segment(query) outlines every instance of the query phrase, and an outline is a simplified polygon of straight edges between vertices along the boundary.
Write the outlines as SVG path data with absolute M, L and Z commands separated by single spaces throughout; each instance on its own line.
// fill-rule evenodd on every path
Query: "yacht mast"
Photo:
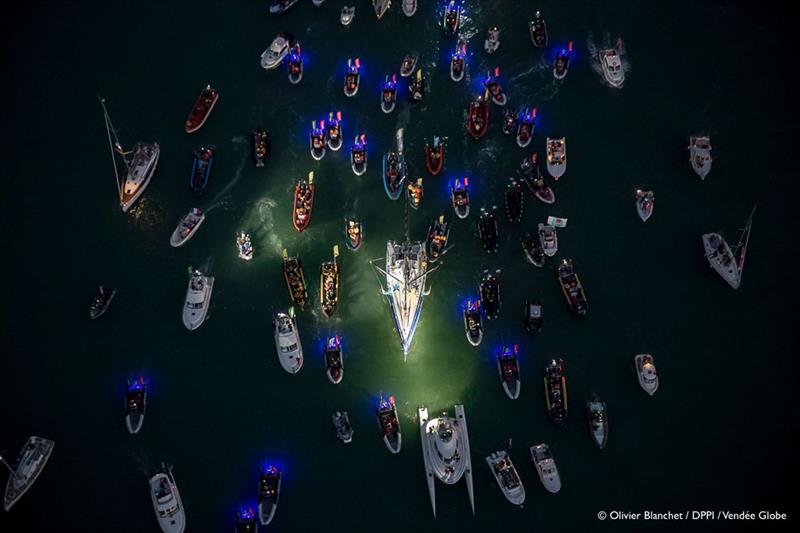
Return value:
M 12 478 L 16 478 L 16 472 L 10 466 L 2 455 L 0 455 L 0 463 L 2 463 L 9 471 Z
M 740 281 L 745 259 L 747 247 L 749 240 L 750 232 L 755 211 L 759 203 L 756 203 L 753 208 L 744 229 L 733 255 L 736 256 L 737 252 L 742 251 L 737 264 Z
M 104 118 L 110 150 L 112 157 L 112 163 L 114 168 L 116 185 L 118 190 L 118 195 L 122 198 L 121 183 L 116 163 L 115 150 L 122 154 L 124 159 L 125 154 L 119 142 L 119 140 L 114 129 L 105 105 L 105 100 L 98 94 L 97 96 L 104 113 Z M 114 138 L 112 142 L 112 133 Z

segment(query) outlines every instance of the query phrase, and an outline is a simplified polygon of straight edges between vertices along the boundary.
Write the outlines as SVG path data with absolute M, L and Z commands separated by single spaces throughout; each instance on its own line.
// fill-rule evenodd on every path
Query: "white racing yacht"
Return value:
M 288 314 L 280 312 L 276 315 L 273 321 L 273 325 L 276 347 L 280 363 L 284 370 L 291 374 L 296 374 L 302 368 L 303 362 L 303 352 L 294 312 L 294 308 L 290 308 Z
M 712 162 L 710 138 L 706 136 L 690 136 L 690 140 L 688 148 L 690 152 L 690 163 L 695 173 L 703 180 L 711 170 Z
M 161 530 L 165 533 L 182 533 L 185 529 L 185 513 L 177 486 L 173 475 L 171 466 L 162 463 L 161 469 L 150 479 L 149 483 L 152 502 Z
M 183 308 L 183 323 L 188 330 L 194 330 L 200 327 L 206 319 L 214 282 L 214 277 L 205 276 L 200 270 L 195 270 L 190 275 L 185 302 Z
M 530 447 L 531 458 L 543 485 L 548 492 L 553 493 L 559 492 L 561 485 L 560 476 L 553 457 L 547 444 L 541 443 Z
M 1 455 L 0 460 L 8 469 L 10 473 L 4 495 L 4 509 L 7 511 L 29 490 L 43 470 L 54 448 L 54 441 L 35 436 L 30 436 L 20 453 L 15 468 L 11 467 Z
M 429 419 L 427 408 L 421 406 L 418 410 L 423 459 L 434 518 L 436 515 L 435 478 L 448 485 L 452 485 L 458 482 L 461 478 L 465 477 L 471 508 L 474 515 L 474 500 L 471 457 L 470 451 L 468 429 L 463 405 L 454 405 L 455 417 L 448 416 L 446 412 L 439 418 Z
M 517 471 L 506 451 L 497 451 L 486 457 L 486 461 L 497 483 L 504 495 L 512 504 L 522 506 L 525 500 L 525 490 Z
M 713 232 L 701 235 L 706 257 L 711 267 L 734 289 L 738 289 L 740 285 L 753 217 L 758 203 L 753 209 L 740 237 L 739 241 L 733 251 L 720 233 Z
M 203 222 L 205 218 L 205 214 L 198 208 L 193 208 L 187 215 L 183 217 L 176 228 L 173 232 L 170 239 L 170 245 L 173 247 L 180 247 L 192 238 Z

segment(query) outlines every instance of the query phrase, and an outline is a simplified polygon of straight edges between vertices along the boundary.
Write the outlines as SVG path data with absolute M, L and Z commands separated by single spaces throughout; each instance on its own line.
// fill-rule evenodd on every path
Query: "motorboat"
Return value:
M 469 343 L 473 346 L 478 346 L 481 342 L 483 338 L 483 325 L 480 300 L 470 300 L 466 302 L 463 313 L 465 334 Z
M 360 176 L 366 172 L 367 168 L 366 134 L 362 133 L 354 138 L 354 142 L 351 151 L 351 168 L 355 175 Z
M 466 125 L 468 133 L 476 140 L 484 136 L 488 128 L 489 114 L 489 100 L 488 93 L 480 95 L 470 103 L 467 113 L 467 121 Z
M 207 188 L 214 160 L 214 154 L 212 149 L 207 147 L 202 147 L 194 152 L 192 171 L 190 177 L 190 187 L 193 193 L 198 196 L 202 195 Z
M 478 224 L 478 232 L 485 252 L 489 254 L 496 253 L 498 246 L 498 229 L 495 211 L 495 206 L 490 211 L 485 208 L 481 208 L 480 212 L 480 216 Z
M 324 353 L 326 368 L 326 374 L 330 382 L 334 384 L 339 384 L 343 378 L 343 355 L 340 337 L 337 335 L 332 337 L 327 337 Z
M 539 240 L 545 255 L 551 257 L 557 253 L 558 247 L 558 242 L 556 229 L 553 225 L 540 223 L 539 222 L 538 227 Z
M 541 300 L 526 300 L 525 305 L 524 323 L 526 331 L 531 332 L 535 332 L 537 333 L 541 331 L 543 320 L 543 306 Z
M 128 379 L 126 384 L 125 407 L 125 422 L 127 430 L 131 434 L 135 434 L 139 432 L 143 424 L 146 412 L 147 390 L 147 384 L 143 376 L 136 379 Z
M 418 61 L 418 57 L 416 55 L 406 54 L 401 64 L 400 73 L 401 77 L 409 77 L 413 74 L 416 67 Z
M 282 473 L 280 469 L 273 465 L 261 467 L 258 490 L 259 497 L 258 512 L 260 525 L 264 526 L 269 525 L 273 519 L 278 506 L 282 481 Z
M 561 80 L 565 78 L 568 72 L 573 50 L 573 42 L 569 41 L 567 48 L 561 49 L 558 53 L 554 62 L 553 73 L 555 79 Z
M 548 35 L 546 23 L 539 10 L 537 10 L 533 19 L 529 21 L 529 29 L 532 42 L 536 48 L 543 48 L 547 46 L 548 42 Z
M 505 210 L 509 223 L 513 225 L 518 225 L 521 221 L 523 216 L 524 198 L 524 192 L 521 181 L 511 177 L 504 196 Z
M 386 12 L 389 8 L 391 4 L 391 0 L 372 0 L 373 7 L 376 15 L 379 20 Z
M 355 251 L 359 249 L 363 241 L 364 234 L 361 221 L 358 218 L 353 217 L 345 219 L 345 232 L 347 245 L 350 250 Z
M 117 291 L 114 288 L 102 286 L 98 286 L 98 291 L 91 303 L 89 313 L 90 319 L 96 319 L 103 315 L 108 309 Z
M 402 10 L 406 17 L 411 17 L 416 13 L 417 9 L 417 0 L 402 0 Z
M 444 166 L 445 144 L 444 139 L 438 136 L 434 136 L 432 145 L 425 143 L 424 147 L 425 165 L 427 170 L 432 176 L 436 176 L 443 170 Z
M 283 13 L 296 3 L 299 0 L 273 0 L 269 8 L 269 12 L 274 15 Z
M 344 95 L 351 98 L 357 94 L 360 84 L 360 58 L 354 58 L 356 60 L 348 59 L 344 85 Z
M 321 121 L 312 121 L 312 126 L 309 140 L 310 152 L 313 159 L 319 161 L 326 155 L 327 135 L 327 131 L 325 127 L 325 120 Z
M 415 182 L 409 182 L 407 186 L 407 197 L 409 206 L 414 210 L 418 210 L 424 195 L 423 178 L 419 177 Z
M 257 529 L 256 514 L 252 509 L 239 509 L 236 514 L 236 524 L 235 533 L 256 533 Z
M 733 251 L 722 235 L 716 232 L 703 234 L 702 240 L 706 257 L 711 267 L 734 289 L 738 289 L 740 285 L 753 218 L 757 205 L 753 209 L 734 250 Z
M 525 492 L 524 487 L 518 473 L 506 451 L 497 451 L 486 457 L 486 461 L 494 477 L 497 484 L 508 501 L 515 505 L 522 506 L 525 500 Z
M 426 81 L 424 77 L 422 69 L 418 69 L 415 76 L 409 84 L 408 97 L 408 101 L 413 105 L 417 105 L 423 101 L 425 94 Z
M 600 449 L 605 449 L 608 436 L 608 423 L 606 403 L 600 399 L 594 392 L 591 397 L 586 403 L 586 409 L 590 435 L 596 446 Z
M 183 324 L 189 331 L 194 330 L 200 327 L 207 317 L 208 309 L 212 293 L 215 277 L 206 276 L 199 270 L 194 270 L 190 276 L 184 305 L 182 315 Z
M 329 113 L 329 118 L 327 124 L 326 139 L 327 137 L 327 147 L 333 151 L 337 151 L 340 150 L 343 144 L 342 127 L 342 115 L 340 110 L 335 113 Z
M 254 253 L 254 248 L 252 244 L 251 238 L 249 234 L 242 231 L 240 231 L 237 236 L 236 243 L 239 258 L 248 261 L 252 260 Z
M 703 180 L 710 171 L 712 166 L 712 159 L 711 152 L 712 148 L 709 137 L 705 136 L 690 136 L 689 144 L 688 148 L 690 152 L 690 163 L 695 173 Z
M 563 259 L 561 263 L 557 268 L 556 273 L 565 298 L 571 310 L 579 316 L 585 316 L 588 312 L 588 304 L 583 287 L 577 274 L 574 270 L 572 259 Z
M 466 55 L 466 48 L 467 44 L 466 41 L 460 41 L 455 51 L 451 54 L 450 67 L 450 77 L 452 81 L 457 82 L 461 81 L 464 77 L 465 73 Z
M 281 366 L 287 372 L 291 374 L 296 374 L 301 370 L 303 363 L 303 351 L 295 316 L 293 308 L 290 308 L 288 313 L 278 312 L 273 319 L 273 326 L 276 348 Z
M 654 359 L 652 355 L 648 354 L 639 354 L 634 357 L 637 373 L 637 377 L 640 385 L 651 397 L 657 391 L 659 382 Z
M 320 303 L 323 314 L 329 318 L 335 311 L 338 304 L 339 296 L 340 273 L 338 264 L 336 260 L 339 254 L 338 245 L 334 245 L 333 250 L 333 260 L 323 262 L 320 269 Z
M 172 470 L 172 467 L 162 463 L 161 467 L 155 475 L 151 477 L 149 481 L 150 493 L 153 506 L 160 528 L 165 533 L 182 533 L 185 529 L 185 512 Z
M 292 38 L 289 34 L 279 32 L 273 40 L 270 45 L 261 55 L 260 63 L 262 68 L 266 70 L 270 70 L 278 67 L 285 57 L 289 54 Z
M 389 152 L 383 155 L 383 160 L 382 171 L 384 187 L 387 195 L 391 200 L 397 200 L 400 196 L 404 189 L 403 185 L 406 179 L 407 170 L 406 166 L 405 157 L 403 153 L 403 128 L 397 130 L 396 137 L 396 151 Z
M 345 27 L 349 26 L 352 22 L 355 16 L 355 10 L 356 10 L 355 6 L 343 6 L 340 15 L 340 23 Z
M 265 159 L 268 157 L 269 153 L 270 142 L 269 133 L 262 128 L 257 128 L 252 132 L 253 155 L 256 167 L 263 167 L 265 163 Z
M 507 109 L 504 115 L 502 126 L 502 132 L 506 135 L 510 135 L 514 133 L 517 127 L 519 112 L 516 110 Z
M 486 38 L 484 42 L 484 49 L 486 53 L 491 54 L 495 52 L 499 48 L 500 44 L 499 34 L 500 34 L 498 27 L 494 26 L 488 29 Z
M 200 129 L 205 123 L 216 103 L 219 96 L 218 92 L 209 85 L 201 91 L 188 117 L 185 122 L 185 129 L 186 133 L 193 133 Z
M 348 413 L 345 411 L 343 412 L 337 411 L 332 417 L 333 422 L 336 432 L 337 437 L 345 444 L 352 442 L 354 430 L 350 422 Z
M 529 158 L 525 158 L 520 167 L 520 175 L 525 182 L 528 188 L 534 195 L 539 200 L 546 204 L 553 204 L 555 201 L 555 195 L 553 189 L 546 185 L 544 178 L 538 166 L 538 155 L 535 151 Z
M 535 122 L 537 114 L 537 108 L 532 109 L 528 108 L 520 112 L 517 122 L 516 141 L 517 145 L 521 148 L 525 148 L 530 144 L 535 128 Z
M 16 462 L 12 468 L 1 455 L 0 460 L 8 469 L 10 473 L 8 478 L 4 495 L 4 511 L 9 511 L 14 504 L 28 491 L 38 478 L 46 465 L 53 450 L 55 442 L 38 436 L 30 436 L 19 454 Z
M 461 0 L 450 0 L 445 7 L 442 18 L 442 27 L 447 34 L 456 34 L 461 24 L 462 9 Z
M 439 217 L 433 220 L 429 228 L 426 244 L 428 249 L 428 259 L 431 261 L 437 261 L 447 250 L 447 245 L 450 229 L 450 223 L 446 221 L 444 215 L 440 215 Z
M 654 196 L 653 191 L 637 189 L 635 194 L 636 200 L 636 206 L 637 212 L 642 221 L 647 221 L 652 215 L 654 207 Z
M 301 260 L 299 256 L 289 256 L 288 252 L 285 248 L 283 251 L 283 270 L 284 276 L 291 300 L 302 309 L 308 300 L 308 292 L 302 268 Z
M 325 1 L 326 0 L 312 0 L 312 2 L 316 7 L 320 7 Z
M 513 347 L 503 346 L 500 351 L 496 353 L 497 366 L 501 384 L 507 396 L 512 400 L 518 398 L 521 390 L 521 382 L 518 356 L 519 352 L 518 344 L 514 344 Z
M 384 82 L 381 98 L 381 110 L 386 114 L 390 113 L 395 109 L 397 88 L 396 81 L 396 74 L 393 74 L 391 78 L 387 75 Z
M 500 296 L 500 270 L 496 270 L 495 273 L 491 273 L 487 270 L 484 270 L 480 284 L 480 289 L 479 291 L 481 299 L 487 318 L 493 320 L 499 318 L 499 311 L 501 303 Z
M 567 165 L 566 152 L 566 139 L 563 137 L 548 137 L 546 141 L 547 159 L 546 163 L 548 173 L 557 181 L 564 174 Z
M 620 54 L 616 48 L 600 50 L 598 55 L 604 79 L 611 87 L 620 88 L 623 86 L 625 79 L 625 73 Z
M 496 67 L 493 72 L 487 72 L 487 75 L 483 82 L 484 86 L 488 92 L 493 103 L 501 107 L 507 105 L 507 97 L 502 87 L 498 80 L 499 74 L 500 72 L 499 67 Z
M 440 417 L 429 419 L 428 410 L 424 407 L 418 408 L 419 424 L 423 458 L 430 498 L 434 517 L 436 517 L 435 478 L 448 485 L 453 485 L 464 477 L 472 510 L 474 515 L 474 502 L 473 475 L 467 422 L 463 405 L 455 405 L 455 416 L 451 417 L 445 411 Z
M 532 461 L 536 469 L 542 484 L 549 493 L 557 493 L 561 487 L 561 482 L 557 467 L 549 447 L 543 443 L 530 447 L 530 452 Z
M 400 452 L 402 443 L 402 436 L 399 419 L 397 413 L 394 396 L 390 396 L 386 400 L 382 395 L 376 407 L 376 415 L 379 426 L 383 435 L 384 442 L 391 453 L 396 454 Z
M 548 415 L 552 422 L 561 428 L 565 426 L 568 414 L 568 401 L 566 377 L 564 374 L 564 364 L 562 359 L 553 359 L 544 369 L 544 385 L 546 405 Z
M 300 42 L 296 42 L 291 52 L 288 56 L 288 78 L 291 84 L 296 85 L 302 80 L 303 74 L 303 60 Z
M 198 208 L 193 208 L 187 215 L 183 217 L 176 228 L 173 232 L 170 239 L 170 245 L 173 247 L 180 247 L 193 237 L 205 219 L 205 214 Z
M 299 232 L 303 232 L 307 228 L 310 223 L 312 215 L 315 196 L 314 173 L 312 170 L 308 175 L 307 179 L 300 179 L 296 185 L 295 189 L 292 212 L 292 220 L 294 228 Z
M 536 234 L 526 233 L 521 242 L 527 261 L 531 264 L 537 267 L 543 267 L 545 263 L 545 256 L 538 233 Z
M 468 176 L 463 178 L 456 178 L 450 188 L 451 194 L 451 202 L 458 218 L 464 219 L 469 215 L 470 209 L 468 188 L 469 184 L 469 180 Z

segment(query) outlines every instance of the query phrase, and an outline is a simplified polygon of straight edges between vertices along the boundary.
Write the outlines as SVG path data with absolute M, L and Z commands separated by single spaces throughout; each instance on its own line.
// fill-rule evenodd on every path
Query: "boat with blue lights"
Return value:
M 207 187 L 214 160 L 213 149 L 206 147 L 202 147 L 195 151 L 190 179 L 190 188 L 195 195 L 202 195 Z
M 255 533 L 257 530 L 257 525 L 255 512 L 251 509 L 243 509 L 236 512 L 236 522 L 235 533 Z
M 360 58 L 355 58 L 355 60 L 351 59 L 348 59 L 344 83 L 344 95 L 351 98 L 357 94 L 360 84 Z
M 289 55 L 287 63 L 288 67 L 288 78 L 291 84 L 296 85 L 302 80 L 303 74 L 303 61 L 300 42 L 297 42 Z
M 469 214 L 470 210 L 469 193 L 468 189 L 469 185 L 469 180 L 467 176 L 462 178 L 456 178 L 450 188 L 451 196 L 451 202 L 457 217 L 464 220 Z
M 185 129 L 186 133 L 192 133 L 198 130 L 203 126 L 215 105 L 219 97 L 218 92 L 209 85 L 201 91 L 185 123 Z
M 485 252 L 489 254 L 497 253 L 498 244 L 498 229 L 496 215 L 496 208 L 494 205 L 489 211 L 485 208 L 481 208 L 480 212 L 480 216 L 478 224 L 478 232 Z
M 137 379 L 128 379 L 126 385 L 125 408 L 125 421 L 127 429 L 130 434 L 135 434 L 139 432 L 143 424 L 146 410 L 147 392 L 147 384 L 142 376 Z
M 535 121 L 537 114 L 537 108 L 532 109 L 528 108 L 521 111 L 518 118 L 517 124 L 516 143 L 521 148 L 527 147 L 530 143 L 535 130 Z
M 315 195 L 314 172 L 310 171 L 306 180 L 302 179 L 296 184 L 295 189 L 292 212 L 292 222 L 295 229 L 299 232 L 303 232 L 310 225 L 313 209 Z
M 524 198 L 524 191 L 521 182 L 512 177 L 509 181 L 504 197 L 505 209 L 508 221 L 513 225 L 518 225 L 521 221 L 523 216 Z
M 215 278 L 205 275 L 199 270 L 194 270 L 190 275 L 182 316 L 184 326 L 190 331 L 199 328 L 206 319 L 212 293 Z
M 492 273 L 488 270 L 484 270 L 479 287 L 480 296 L 488 319 L 493 320 L 499 318 L 499 309 L 501 304 L 500 295 L 500 276 L 501 272 L 499 269 Z
M 407 183 L 407 196 L 408 204 L 412 209 L 417 210 L 419 209 L 424 195 L 423 178 L 419 177 L 416 181 Z
M 363 133 L 356 136 L 351 151 L 351 168 L 355 175 L 360 176 L 366 172 L 367 166 L 366 135 Z
M 533 300 L 525 300 L 525 306 L 524 323 L 526 331 L 537 333 L 541 331 L 543 320 L 543 305 L 541 300 L 535 299 Z
M 478 346 L 481 342 L 483 338 L 483 325 L 481 307 L 481 301 L 469 299 L 466 303 L 463 313 L 465 333 L 468 342 L 473 346 Z
M 450 77 L 452 81 L 457 82 L 461 81 L 464 77 L 465 72 L 466 54 L 466 48 L 467 44 L 466 41 L 460 41 L 455 51 L 451 54 L 450 69 Z
M 384 186 L 387 196 L 392 200 L 397 200 L 400 196 L 404 188 L 403 185 L 406 179 L 407 168 L 403 151 L 403 128 L 397 130 L 396 135 L 396 151 L 386 153 L 383 157 L 382 173 Z
M 312 126 L 309 141 L 310 151 L 313 158 L 318 161 L 325 157 L 327 140 L 326 137 L 327 131 L 325 127 L 325 120 L 318 122 L 316 120 L 312 122 Z
M 545 263 L 545 257 L 538 234 L 533 234 L 529 232 L 521 238 L 521 243 L 528 262 L 537 267 L 543 267 Z
M 283 270 L 284 276 L 291 300 L 302 309 L 308 300 L 308 293 L 305 281 L 300 258 L 299 256 L 289 256 L 287 249 L 283 249 Z
M 462 10 L 461 0 L 450 0 L 445 7 L 442 18 L 442 27 L 446 34 L 455 34 L 458 30 L 461 24 Z
M 558 53 L 555 60 L 553 68 L 553 74 L 555 78 L 559 80 L 564 79 L 568 72 L 573 50 L 573 42 L 569 41 L 567 48 L 561 49 Z
M 408 97 L 408 101 L 413 105 L 417 105 L 423 101 L 425 94 L 426 81 L 422 70 L 421 68 L 416 71 L 416 75 L 409 84 Z
M 108 309 L 117 291 L 113 288 L 100 285 L 98 288 L 98 292 L 91 302 L 89 313 L 90 319 L 96 319 L 103 315 Z
M 186 520 L 185 512 L 172 470 L 171 466 L 162 463 L 158 472 L 150 478 L 149 483 L 152 504 L 161 530 L 165 533 L 184 533 Z
M 422 453 L 431 504 L 434 517 L 436 516 L 436 505 L 435 482 L 436 478 L 448 485 L 453 485 L 464 477 L 473 514 L 474 514 L 474 502 L 473 475 L 467 421 L 465 414 L 464 405 L 454 405 L 455 417 L 451 417 L 444 411 L 440 417 L 429 419 L 427 407 L 420 407 L 418 411 Z
M 22 449 L 14 466 L 9 465 L 1 455 L 0 460 L 8 469 L 10 473 L 7 482 L 4 495 L 4 511 L 9 511 L 14 504 L 28 491 L 38 478 L 47 463 L 54 448 L 55 441 L 36 436 L 30 436 Z
M 324 352 L 326 368 L 326 374 L 330 382 L 334 384 L 340 383 L 343 378 L 343 355 L 340 337 L 337 335 L 332 337 L 327 338 Z
M 500 37 L 499 39 L 500 31 L 497 26 L 493 26 L 488 29 L 486 38 L 484 42 L 484 48 L 487 54 L 492 54 L 499 48 L 500 44 Z
M 381 95 L 381 109 L 384 113 L 389 114 L 395 109 L 396 103 L 397 83 L 396 78 L 397 80 L 396 74 L 393 74 L 391 78 L 387 75 L 385 78 Z
M 288 313 L 278 312 L 273 320 L 273 326 L 276 348 L 281 366 L 287 372 L 291 374 L 296 374 L 302 368 L 303 362 L 303 352 L 294 311 L 294 308 L 290 308 Z
M 428 256 L 431 262 L 438 260 L 447 250 L 447 245 L 450 229 L 450 223 L 446 221 L 444 215 L 440 215 L 439 217 L 433 220 L 429 228 L 426 244 L 427 244 Z
M 503 389 L 508 397 L 513 400 L 518 398 L 521 390 L 521 382 L 518 356 L 519 354 L 519 347 L 515 343 L 513 347 L 503 346 L 496 356 L 498 372 Z
M 608 436 L 608 423 L 606 403 L 600 399 L 596 393 L 592 393 L 591 397 L 586 403 L 586 409 L 590 435 L 592 440 L 599 449 L 604 449 L 606 445 Z
M 345 444 L 352 442 L 354 430 L 350 422 L 348 413 L 345 411 L 342 412 L 338 411 L 331 417 L 336 431 L 337 437 Z
M 400 68 L 400 73 L 401 77 L 410 77 L 413 73 L 416 67 L 418 60 L 418 56 L 411 54 L 405 55 Z
M 565 137 L 547 137 L 546 145 L 547 149 L 547 159 L 546 163 L 548 172 L 557 182 L 565 172 L 567 164 L 566 153 L 566 141 Z
M 536 48 L 542 48 L 547 46 L 548 42 L 548 35 L 546 22 L 538 9 L 535 13 L 534 18 L 529 23 L 529 29 L 532 42 Z
M 320 303 L 323 314 L 329 318 L 335 311 L 338 304 L 340 275 L 339 268 L 337 260 L 339 253 L 338 245 L 333 245 L 333 257 L 332 261 L 323 262 L 320 269 Z
M 238 257 L 243 260 L 248 261 L 252 260 L 254 253 L 254 248 L 252 245 L 250 234 L 240 231 L 237 235 L 236 241 L 236 245 L 238 253 Z
M 588 304 L 582 284 L 577 274 L 574 270 L 573 260 L 565 258 L 557 268 L 556 273 L 565 298 L 572 312 L 579 316 L 585 316 L 588 312 Z
M 432 145 L 426 142 L 424 146 L 424 152 L 426 169 L 432 176 L 436 176 L 443 170 L 444 164 L 445 144 L 444 139 L 438 136 L 434 136 Z
M 466 126 L 468 132 L 473 139 L 477 140 L 484 136 L 488 129 L 489 117 L 489 101 L 488 90 L 486 93 L 478 96 L 470 104 L 467 113 L 467 121 Z
M 328 148 L 333 151 L 337 151 L 341 149 L 343 143 L 342 130 L 342 115 L 341 111 L 337 111 L 335 114 L 331 112 L 328 118 L 326 135 Z
M 390 396 L 387 400 L 381 395 L 376 410 L 376 416 L 383 435 L 383 439 L 388 449 L 395 455 L 401 451 L 402 439 L 400 424 L 397 414 L 397 410 L 394 397 Z
M 492 453 L 486 457 L 486 461 L 499 487 L 508 501 L 521 507 L 525 500 L 525 492 L 524 487 L 516 469 L 513 464 L 507 452 L 503 450 Z
M 562 359 L 552 359 L 550 363 L 544 368 L 544 387 L 547 413 L 552 422 L 561 428 L 565 426 L 568 414 L 568 401 L 566 377 L 564 374 L 564 363 Z
M 261 525 L 265 526 L 270 524 L 273 519 L 279 503 L 280 492 L 282 477 L 282 473 L 280 469 L 273 465 L 262 466 L 259 481 L 258 491 L 259 497 L 258 509 L 259 521 Z
M 488 92 L 493 103 L 501 107 L 507 105 L 507 97 L 498 79 L 500 71 L 499 67 L 495 67 L 494 71 L 488 72 L 485 79 L 483 81 L 484 86 Z
M 280 14 L 284 12 L 294 5 L 299 0 L 273 0 L 269 8 L 269 13 L 275 15 Z
M 350 217 L 345 220 L 345 228 L 346 242 L 349 249 L 356 252 L 362 244 L 364 235 L 363 226 L 360 220 L 356 217 Z
M 269 133 L 262 128 L 257 128 L 252 133 L 253 155 L 255 163 L 255 166 L 259 168 L 264 166 L 266 158 L 268 157 L 269 153 L 270 142 Z

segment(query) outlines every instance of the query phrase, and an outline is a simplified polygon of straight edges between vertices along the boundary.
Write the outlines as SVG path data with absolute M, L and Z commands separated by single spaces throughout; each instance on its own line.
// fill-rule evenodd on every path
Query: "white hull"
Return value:
M 205 214 L 202 214 L 198 217 L 196 217 L 191 213 L 183 218 L 171 235 L 170 244 L 173 247 L 180 247 L 191 239 L 195 234 L 205 219 Z M 182 235 L 182 230 L 185 223 L 192 217 L 196 218 L 196 222 L 187 235 Z
M 189 330 L 194 330 L 200 327 L 206 318 L 215 278 L 201 275 L 203 281 L 202 285 L 198 290 L 196 284 L 197 276 L 193 276 L 190 280 L 184 305 L 182 317 L 184 326 Z
M 302 368 L 303 362 L 303 351 L 299 333 L 295 319 L 282 313 L 278 313 L 277 317 L 273 320 L 273 325 L 276 348 L 280 363 L 282 367 L 287 373 L 296 374 Z
M 509 398 L 513 400 L 518 398 L 520 393 L 521 387 L 521 380 L 517 380 L 511 385 L 504 381 L 502 384 L 503 389 Z
M 712 165 L 711 148 L 710 139 L 707 137 L 693 137 L 690 137 L 690 143 L 688 148 L 690 152 L 690 164 L 695 172 L 703 181 L 711 169 Z
M 403 0 L 402 6 L 402 10 L 405 16 L 412 17 L 416 13 L 417 9 L 417 0 Z
M 137 434 L 140 430 L 143 425 L 144 419 L 144 415 L 142 414 L 137 417 L 128 414 L 125 418 L 126 425 L 127 429 L 130 434 Z
M 160 148 L 158 144 L 154 142 L 155 155 L 144 164 L 140 165 L 135 165 L 135 159 L 123 181 L 120 199 L 120 205 L 123 212 L 127 212 L 130 208 L 144 192 L 148 186 L 157 166 L 160 155 Z
M 393 241 L 388 241 L 386 251 L 386 288 L 385 293 L 389 302 L 393 321 L 401 341 L 405 358 L 408 351 L 418 323 L 424 298 L 428 294 L 425 286 L 427 269 L 427 262 L 424 243 L 419 242 L 409 243 L 397 243 Z
M 486 457 L 486 461 L 499 487 L 508 501 L 515 505 L 521 506 L 524 503 L 526 495 L 523 485 L 516 469 L 506 451 L 497 451 Z
M 643 390 L 653 397 L 658 388 L 659 382 L 654 363 L 654 359 L 648 354 L 639 354 L 635 356 L 635 362 L 638 381 Z M 644 364 L 644 359 L 650 356 L 652 363 L 648 364 Z
M 54 441 L 31 435 L 20 453 L 19 463 L 16 467 L 14 475 L 9 475 L 4 495 L 4 508 L 7 512 L 30 488 L 35 482 L 47 463 L 54 447 Z
M 728 244 L 720 234 L 716 233 L 702 234 L 702 240 L 704 247 L 706 257 L 711 267 L 734 289 L 738 289 L 740 285 L 740 273 L 738 264 Z
M 554 226 L 539 223 L 538 230 L 539 237 L 543 252 L 546 256 L 551 257 L 557 253 L 558 249 L 558 245 L 557 232 Z M 546 238 L 551 235 L 552 239 L 551 241 Z
M 546 444 L 540 444 L 530 447 L 531 457 L 542 484 L 547 491 L 551 493 L 556 493 L 560 491 L 561 485 L 560 476 L 557 469 L 556 464 Z M 544 452 L 549 457 L 537 459 L 535 454 Z
M 602 72 L 605 80 L 612 88 L 622 88 L 625 80 L 624 69 L 618 52 L 614 49 L 607 49 L 599 51 L 599 60 L 601 64 Z
M 161 472 L 150 478 L 150 486 L 151 498 L 158 522 L 161 529 L 164 533 L 182 533 L 185 529 L 185 515 L 179 491 L 171 474 Z

